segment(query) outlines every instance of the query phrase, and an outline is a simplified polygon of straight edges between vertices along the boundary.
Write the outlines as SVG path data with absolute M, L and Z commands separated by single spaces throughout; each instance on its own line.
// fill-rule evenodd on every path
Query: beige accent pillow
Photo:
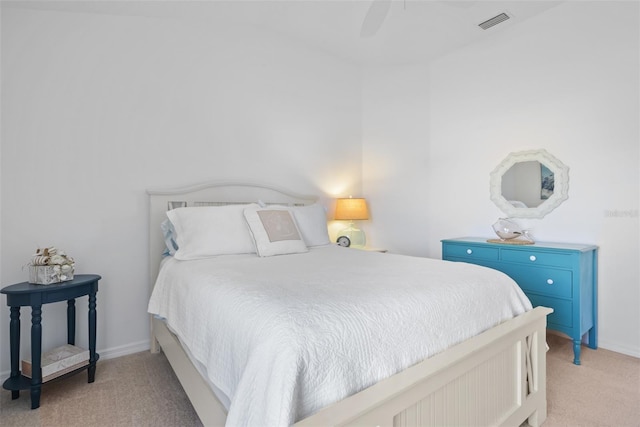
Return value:
M 254 241 L 256 250 L 259 256 L 264 257 L 278 255 L 308 252 L 308 250 L 292 214 L 287 208 L 272 207 L 262 208 L 251 208 L 244 209 L 244 215 Z
M 327 216 L 325 209 L 322 205 L 315 203 L 315 204 L 303 206 L 293 206 L 275 205 L 267 206 L 270 208 L 276 208 L 287 209 L 292 212 L 297 226 L 307 247 L 313 247 L 331 244 L 328 233 Z M 261 207 L 267 207 L 266 205 L 258 202 Z

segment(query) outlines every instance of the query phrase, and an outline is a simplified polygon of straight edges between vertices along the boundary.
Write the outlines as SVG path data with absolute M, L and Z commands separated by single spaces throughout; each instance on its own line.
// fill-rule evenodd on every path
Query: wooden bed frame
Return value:
M 384 426 L 487 426 L 492 425 L 519 426 L 526 420 L 535 427 L 543 423 L 547 414 L 546 389 L 546 316 L 552 312 L 550 308 L 538 307 L 533 310 L 501 324 L 326 408 L 299 422 L 295 426 L 336 426 L 359 425 Z M 220 205 L 261 201 L 282 204 L 307 204 L 315 202 L 316 197 L 297 194 L 273 186 L 238 182 L 210 182 L 182 188 L 147 191 L 150 197 L 149 247 L 150 285 L 153 290 L 164 248 L 164 241 L 158 225 L 166 218 L 165 213 L 170 206 Z M 162 321 L 151 318 L 151 352 L 164 352 L 201 420 L 205 426 L 223 426 L 226 418 L 226 410 L 191 362 L 176 336 L 171 333 Z

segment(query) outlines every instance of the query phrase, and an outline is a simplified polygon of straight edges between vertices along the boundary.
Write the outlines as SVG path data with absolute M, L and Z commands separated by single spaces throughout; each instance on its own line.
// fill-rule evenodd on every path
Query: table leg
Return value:
M 10 356 L 11 370 L 10 377 L 15 378 L 20 376 L 19 364 L 20 342 L 20 306 L 15 307 L 10 307 Z M 12 400 L 19 398 L 19 390 L 12 390 Z
M 31 384 L 31 409 L 37 409 L 40 405 L 40 400 L 42 380 L 41 361 L 41 340 L 42 336 L 41 315 L 42 314 L 41 305 L 32 306 L 31 346 L 32 377 Z
M 69 299 L 67 302 L 67 316 L 68 340 L 68 344 L 75 345 L 75 336 L 76 316 L 75 303 L 75 299 Z
M 96 309 L 96 292 L 94 291 L 89 294 L 89 314 L 88 312 L 89 320 L 89 342 L 90 358 L 90 362 L 88 370 L 88 382 L 90 383 L 94 382 L 95 378 L 96 364 L 96 325 L 97 320 Z

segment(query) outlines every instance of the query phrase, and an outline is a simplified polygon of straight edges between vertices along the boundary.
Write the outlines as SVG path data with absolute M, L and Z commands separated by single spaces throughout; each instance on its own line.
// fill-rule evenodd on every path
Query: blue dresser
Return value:
M 442 239 L 442 256 L 443 260 L 467 262 L 492 268 L 504 272 L 515 280 L 529 298 L 534 306 L 544 306 L 553 308 L 554 312 L 548 316 L 548 328 L 562 332 L 570 336 L 573 340 L 574 360 L 575 365 L 580 365 L 580 345 L 586 333 L 589 348 L 597 349 L 597 246 L 590 245 L 555 243 L 537 243 L 533 245 L 515 245 L 496 243 L 488 243 L 486 238 L 470 238 Z

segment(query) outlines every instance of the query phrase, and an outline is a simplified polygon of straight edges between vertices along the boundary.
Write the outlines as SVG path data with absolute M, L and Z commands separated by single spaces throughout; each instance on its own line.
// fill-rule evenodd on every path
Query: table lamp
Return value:
M 334 220 L 346 220 L 350 221 L 349 226 L 338 233 L 337 243 L 342 246 L 363 247 L 366 245 L 366 239 L 364 231 L 356 228 L 353 221 L 360 220 L 365 220 L 369 219 L 369 214 L 365 198 L 339 198 L 336 202 L 336 206 Z

